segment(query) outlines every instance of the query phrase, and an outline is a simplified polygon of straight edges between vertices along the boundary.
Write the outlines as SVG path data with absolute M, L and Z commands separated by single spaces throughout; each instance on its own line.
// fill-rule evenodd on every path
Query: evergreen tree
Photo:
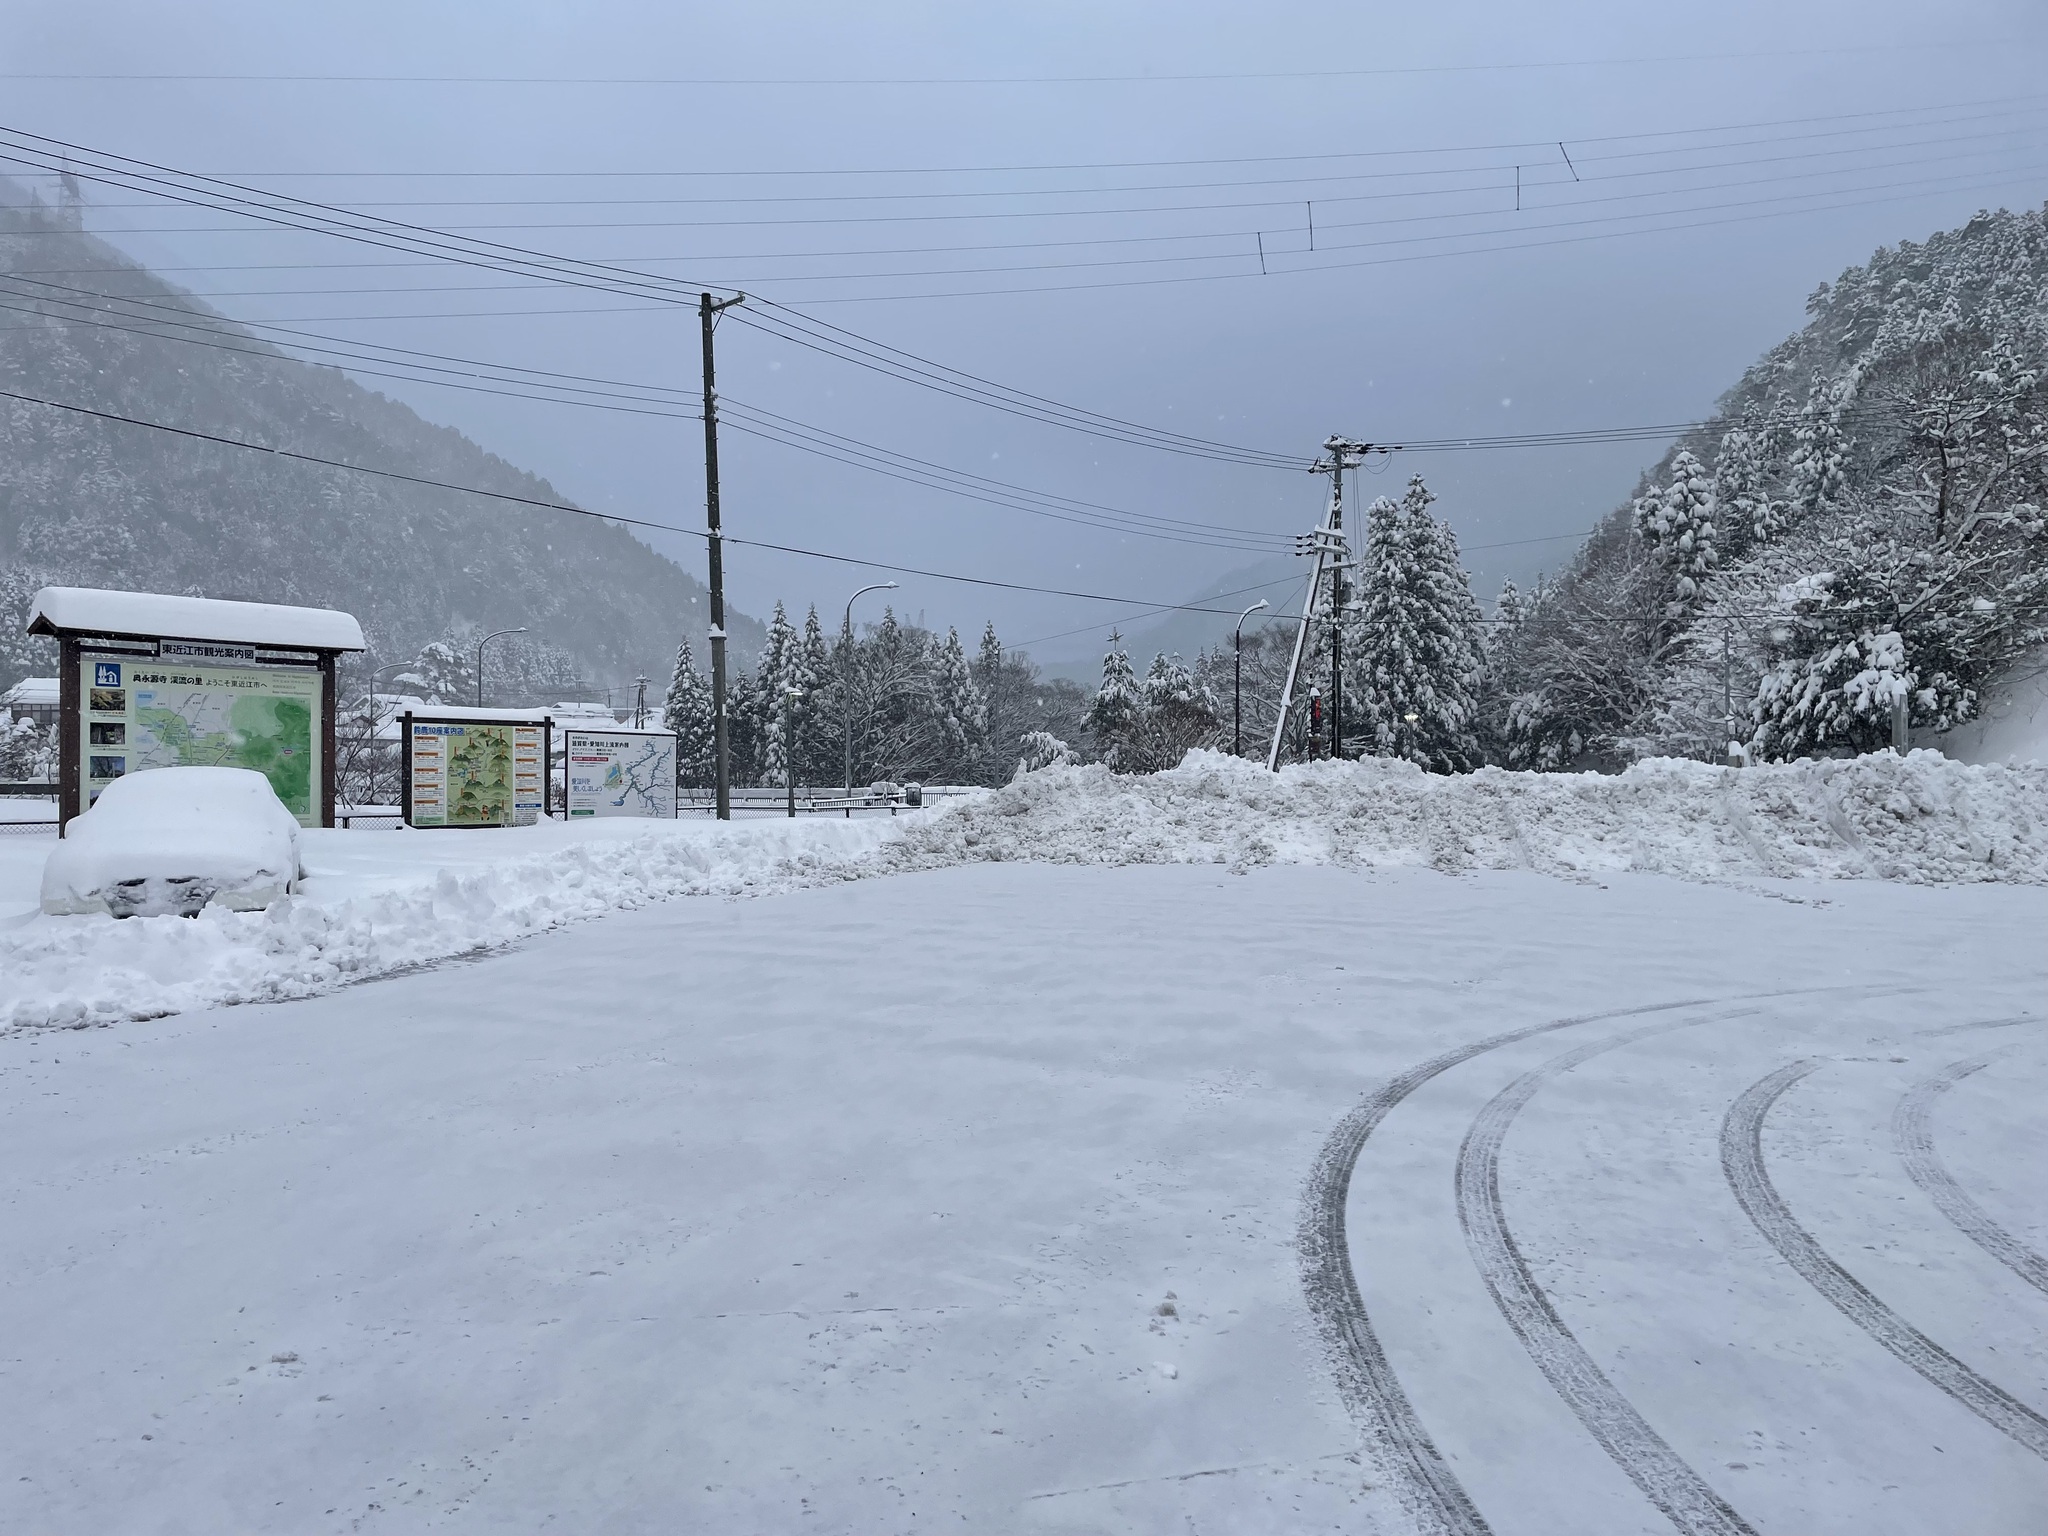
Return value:
M 808 612 L 797 648 L 793 676 L 803 695 L 797 718 L 797 760 L 800 779 L 811 784 L 838 782 L 842 765 L 842 718 L 839 712 L 840 691 L 832 656 L 824 639 L 815 605 Z
M 1112 634 L 1112 648 L 1104 655 L 1102 679 L 1085 721 L 1094 739 L 1099 758 L 1115 772 L 1141 771 L 1133 759 L 1132 740 L 1142 708 L 1135 675 L 1118 635 Z
M 799 656 L 799 639 L 779 599 L 775 606 L 757 671 L 754 704 L 759 713 L 757 729 L 760 746 L 755 775 L 762 784 L 781 784 L 790 763 L 790 744 L 783 739 L 786 710 L 785 689 L 794 683 Z
M 1723 435 L 1715 462 L 1712 493 L 1717 532 L 1732 554 L 1770 543 L 1783 529 L 1782 511 L 1768 494 L 1761 445 L 1753 434 L 1741 428 L 1732 428 Z
M 1672 459 L 1672 483 L 1662 491 L 1653 490 L 1637 501 L 1635 512 L 1637 530 L 1647 543 L 1655 547 L 1671 572 L 1676 605 L 1681 609 L 1691 609 L 1699 593 L 1701 581 L 1715 567 L 1717 555 L 1713 483 L 1699 459 L 1683 448 Z
M 986 745 L 986 711 L 981 692 L 973 678 L 956 628 L 950 628 L 945 643 L 935 648 L 930 687 L 933 743 L 931 771 L 943 781 L 960 782 L 971 778 Z
M 1130 767 L 1139 771 L 1156 771 L 1177 765 L 1193 747 L 1214 744 L 1220 713 L 1213 693 L 1178 656 L 1157 655 L 1138 691 L 1140 710 L 1133 734 L 1140 756 Z
M 755 675 L 738 668 L 729 683 L 727 702 L 727 735 L 730 781 L 733 786 L 760 786 L 775 782 L 764 776 L 763 764 L 765 756 L 764 726 L 760 683 Z
M 1840 504 L 1847 486 L 1846 460 L 1849 452 L 1839 417 L 1851 393 L 1848 382 L 1831 383 L 1817 380 L 1801 413 L 1789 469 L 1795 511 L 1808 517 L 1832 511 Z
M 1003 653 L 992 620 L 986 623 L 974 667 L 975 680 L 982 693 L 987 719 L 988 764 L 984 782 L 999 782 L 1010 751 L 1010 744 L 1018 734 L 1004 719 L 1003 674 Z
M 1451 530 L 1428 513 L 1434 499 L 1419 475 L 1412 479 L 1399 507 L 1382 497 L 1370 511 L 1360 610 L 1346 623 L 1346 710 L 1361 723 L 1374 755 L 1402 757 L 1435 772 L 1467 772 L 1481 761 L 1477 694 L 1482 674 L 1481 618 Z
M 715 730 L 709 680 L 696 670 L 688 635 L 680 642 L 662 713 L 663 726 L 678 736 L 678 767 L 684 784 L 694 787 L 708 787 L 715 782 Z

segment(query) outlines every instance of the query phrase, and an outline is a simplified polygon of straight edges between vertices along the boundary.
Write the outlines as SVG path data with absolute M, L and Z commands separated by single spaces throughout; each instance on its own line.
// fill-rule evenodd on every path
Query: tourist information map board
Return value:
M 323 675 L 316 667 L 256 666 L 253 648 L 166 642 L 154 658 L 85 653 L 78 658 L 83 803 L 89 807 L 108 784 L 129 773 L 163 767 L 222 766 L 263 772 L 284 806 L 305 826 L 320 826 Z M 253 664 L 235 664 L 237 652 Z
M 407 715 L 401 720 L 405 747 L 405 811 L 407 823 L 418 828 L 532 826 L 547 810 L 548 721 L 432 718 Z
M 677 739 L 673 733 L 621 727 L 615 730 L 580 727 L 565 728 L 564 747 L 567 817 L 572 820 L 603 816 L 675 818 L 678 813 L 677 772 Z

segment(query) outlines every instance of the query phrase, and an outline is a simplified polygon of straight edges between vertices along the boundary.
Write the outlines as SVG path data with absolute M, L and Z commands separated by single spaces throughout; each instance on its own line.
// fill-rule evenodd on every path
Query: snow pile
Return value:
M 1482 772 L 1447 778 L 1391 760 L 1301 765 L 1274 775 L 1244 760 L 1195 752 L 1178 768 L 1150 776 L 1114 776 L 1101 767 L 1052 767 L 909 818 L 558 824 L 472 834 L 304 832 L 305 891 L 254 914 L 208 906 L 197 919 L 26 916 L 0 928 L 0 1028 L 32 1028 L 150 1017 L 219 1003 L 287 999 L 498 945 L 583 918 L 683 895 L 756 895 L 864 877 L 980 862 L 1298 864 L 1528 870 L 1580 878 L 1627 870 L 1685 877 L 1873 878 L 1924 883 L 1995 881 L 2048 883 L 2048 767 L 1970 766 L 1924 752 L 1736 770 L 1662 759 L 1614 776 Z
M 194 915 L 210 903 L 237 910 L 260 911 L 295 888 L 299 874 L 299 826 L 263 774 L 240 768 L 192 765 L 124 776 L 105 788 L 92 807 L 74 821 L 46 861 L 41 888 L 40 908 L 49 914 Z
M 1307 764 L 1274 775 L 1244 760 L 1203 752 L 1157 775 L 1117 777 L 1098 767 L 1047 769 L 912 826 L 877 852 L 870 863 L 887 868 L 933 867 L 979 860 L 1110 864 L 1200 862 L 1242 867 L 1270 863 L 1536 870 L 1571 877 L 1632 870 L 1705 880 L 1735 877 L 1874 878 L 1922 883 L 1993 881 L 2048 882 L 2048 769 L 1968 766 L 1924 751 L 1736 770 L 1670 759 L 1642 763 L 1617 776 L 1511 773 L 1491 768 L 1463 776 L 1436 776 L 1393 760 Z
M 468 833 L 305 833 L 308 895 L 277 900 L 264 912 L 233 912 L 211 905 L 196 917 L 32 917 L 0 929 L 0 1029 L 74 1026 L 153 1017 L 217 1004 L 293 998 L 507 942 L 574 921 L 677 896 L 757 894 L 854 877 L 860 859 L 897 824 L 875 819 L 748 822 L 725 826 L 647 822 L 607 837 L 553 824 L 527 829 Z M 322 855 L 337 861 L 365 849 L 379 861 L 402 861 L 378 883 L 322 873 Z

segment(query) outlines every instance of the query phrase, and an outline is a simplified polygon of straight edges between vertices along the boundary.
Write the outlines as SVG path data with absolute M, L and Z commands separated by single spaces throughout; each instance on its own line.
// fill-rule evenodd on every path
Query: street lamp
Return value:
M 862 587 L 847 599 L 843 627 L 845 658 L 842 667 L 842 697 L 843 705 L 845 794 L 850 800 L 852 792 L 852 759 L 851 755 L 853 638 L 851 628 L 851 607 L 858 597 L 872 591 L 897 589 L 898 583 L 891 581 Z
M 476 692 L 477 707 L 482 708 L 484 703 L 484 648 L 490 641 L 505 635 L 528 632 L 524 627 L 503 629 L 486 635 L 479 641 L 477 648 L 478 660 L 478 668 Z
M 792 819 L 796 816 L 796 798 L 794 793 L 795 747 L 795 726 L 794 715 L 796 706 L 803 696 L 800 689 L 793 684 L 784 684 L 782 707 L 782 730 L 788 817 Z
M 1241 735 L 1241 637 L 1242 625 L 1251 614 L 1269 607 L 1268 601 L 1263 598 L 1242 613 L 1234 630 L 1234 698 L 1233 702 L 1234 746 L 1234 755 L 1242 756 Z

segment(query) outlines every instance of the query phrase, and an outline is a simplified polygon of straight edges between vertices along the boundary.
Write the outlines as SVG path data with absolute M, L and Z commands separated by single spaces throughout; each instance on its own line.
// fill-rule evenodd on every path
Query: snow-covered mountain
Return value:
M 20 637 L 26 597 L 44 583 L 118 587 L 344 608 L 360 616 L 378 662 L 409 659 L 434 638 L 467 628 L 525 626 L 533 633 L 524 659 L 540 681 L 667 676 L 679 637 L 708 624 L 707 594 L 696 579 L 621 528 L 596 520 L 258 454 L 0 398 L 0 686 L 53 664 L 44 644 Z M 64 210 L 41 209 L 1 185 L 0 234 L 0 389 L 546 502 L 571 500 L 545 481 L 335 370 L 291 359 L 80 229 Z M 206 340 L 97 301 L 59 306 L 79 289 L 185 308 L 206 316 Z M 727 624 L 742 659 L 757 654 L 764 627 L 730 612 Z
M 1810 322 L 1750 368 L 1703 428 L 1686 436 L 1534 601 L 1500 646 L 1509 761 L 1542 767 L 1663 752 L 1719 758 L 1732 739 L 1769 758 L 1871 749 L 1891 741 L 1896 703 L 1904 699 L 1914 732 L 1942 734 L 1974 719 L 2048 632 L 2048 213 L 1984 212 L 1962 228 L 1883 250 L 1810 297 Z

